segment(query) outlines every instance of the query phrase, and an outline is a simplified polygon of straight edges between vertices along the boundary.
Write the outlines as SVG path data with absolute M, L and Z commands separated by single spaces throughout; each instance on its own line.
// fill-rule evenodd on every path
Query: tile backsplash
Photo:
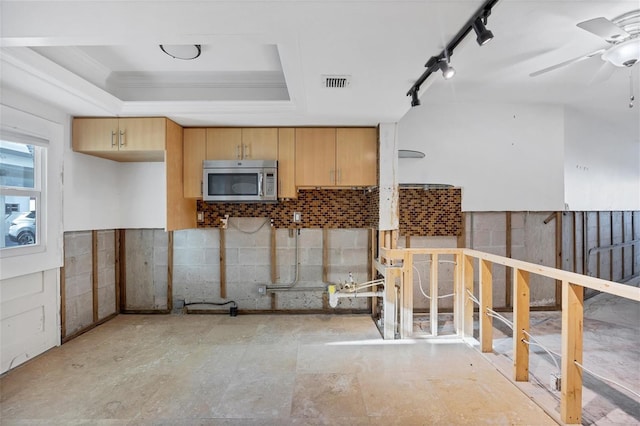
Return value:
M 203 221 L 198 224 L 198 228 L 221 227 L 224 217 L 270 217 L 275 228 L 377 228 L 378 220 L 379 192 L 377 188 L 367 189 L 318 189 L 300 190 L 296 200 L 281 201 L 273 204 L 249 203 L 208 203 L 198 200 L 198 211 L 203 213 Z M 400 209 L 400 231 L 401 235 L 424 236 L 457 236 L 461 230 L 461 192 L 460 188 L 425 189 L 408 189 L 402 188 L 399 195 Z M 301 222 L 293 222 L 293 212 L 301 212 Z

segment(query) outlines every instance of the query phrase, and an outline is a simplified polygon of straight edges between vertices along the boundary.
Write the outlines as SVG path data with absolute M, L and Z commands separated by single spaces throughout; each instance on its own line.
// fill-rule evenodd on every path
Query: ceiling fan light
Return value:
M 610 48 L 602 54 L 602 59 L 605 60 L 618 67 L 631 67 L 640 60 L 640 37 L 636 37 L 615 45 Z
M 158 45 L 162 51 L 166 54 L 170 56 L 175 59 L 187 60 L 191 60 L 195 59 L 199 57 L 201 53 L 201 45 L 162 45 Z
M 472 26 L 477 36 L 476 40 L 478 45 L 482 46 L 492 40 L 494 36 L 492 32 L 486 28 L 480 17 L 478 17 L 473 21 Z

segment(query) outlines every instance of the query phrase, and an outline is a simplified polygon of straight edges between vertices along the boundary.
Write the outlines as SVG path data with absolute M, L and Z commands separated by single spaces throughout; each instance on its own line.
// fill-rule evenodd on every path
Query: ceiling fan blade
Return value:
M 535 77 L 548 72 L 567 66 L 571 64 L 579 62 L 590 58 L 599 54 L 603 53 L 606 49 L 600 49 L 598 50 L 582 56 L 565 61 L 543 69 L 534 72 L 530 74 L 529 73 L 530 77 Z
M 578 23 L 577 26 L 610 42 L 621 40 L 630 36 L 628 32 L 604 17 L 599 17 Z
M 590 86 L 596 84 L 602 83 L 608 80 L 612 75 L 617 68 L 610 63 L 605 60 L 598 70 L 591 79 L 588 84 Z

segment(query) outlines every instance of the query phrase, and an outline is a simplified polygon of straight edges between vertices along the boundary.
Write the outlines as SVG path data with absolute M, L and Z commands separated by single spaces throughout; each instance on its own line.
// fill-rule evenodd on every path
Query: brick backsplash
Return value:
M 399 231 L 401 235 L 418 236 L 459 236 L 462 230 L 461 188 L 442 188 L 432 189 L 402 188 L 399 193 Z
M 299 190 L 297 200 L 289 200 L 271 204 L 253 203 L 208 203 L 198 200 L 198 211 L 203 212 L 204 220 L 197 225 L 201 228 L 222 226 L 221 219 L 228 215 L 232 217 L 263 217 L 272 219 L 275 228 L 377 228 L 379 219 L 379 192 L 376 187 L 368 190 L 342 189 L 338 190 L 326 189 Z M 459 188 L 432 189 L 403 189 L 399 191 L 400 211 L 400 231 L 401 235 L 424 236 L 457 236 L 461 230 L 461 192 Z M 293 222 L 293 212 L 300 212 L 303 220 L 299 223 Z

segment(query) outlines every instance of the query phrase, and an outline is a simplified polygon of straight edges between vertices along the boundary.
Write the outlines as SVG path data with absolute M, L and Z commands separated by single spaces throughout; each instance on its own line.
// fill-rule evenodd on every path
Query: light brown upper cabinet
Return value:
M 295 128 L 280 128 L 278 131 L 278 198 L 297 198 L 296 184 L 295 179 Z
M 278 151 L 278 128 L 208 128 L 206 138 L 206 158 L 209 160 L 276 160 Z
M 184 142 L 184 161 L 183 174 L 184 198 L 198 198 L 202 197 L 203 160 L 206 159 L 206 136 L 207 129 L 201 128 L 186 128 L 183 130 Z
M 117 161 L 164 161 L 164 153 L 166 145 L 168 119 L 159 117 L 153 118 L 74 118 L 72 132 L 72 145 L 74 151 L 80 152 Z
M 377 129 L 370 128 L 296 128 L 296 187 L 334 187 L 373 186 L 377 184 Z
M 338 128 L 336 131 L 336 155 L 337 185 L 342 186 L 377 186 L 377 128 Z

